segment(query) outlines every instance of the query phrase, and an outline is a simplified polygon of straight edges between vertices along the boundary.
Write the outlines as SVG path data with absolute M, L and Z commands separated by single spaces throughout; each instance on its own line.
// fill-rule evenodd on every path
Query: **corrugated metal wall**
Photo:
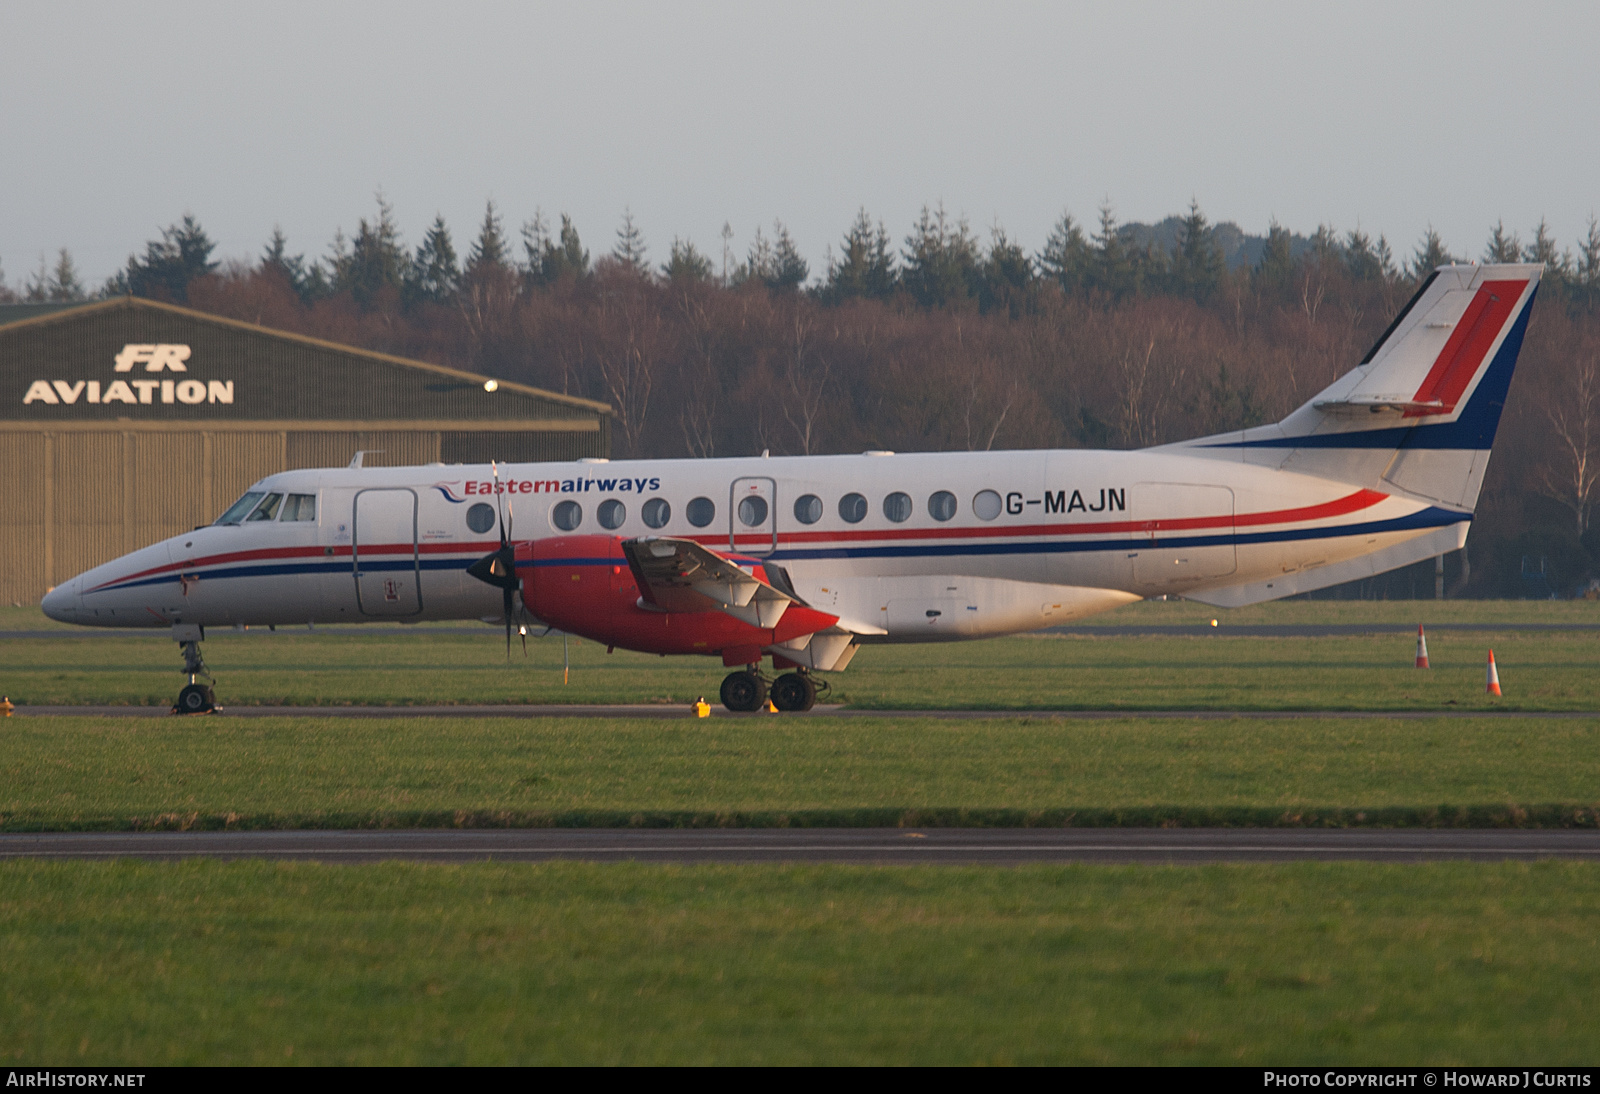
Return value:
M 0 603 L 36 604 L 48 588 L 119 555 L 212 520 L 259 478 L 285 469 L 345 466 L 357 450 L 368 450 L 367 466 L 391 466 L 454 462 L 566 460 L 589 454 L 595 447 L 594 433 L 384 431 L 100 430 L 27 431 L 0 427 L 0 497 L 5 499 L 5 517 L 0 522 Z

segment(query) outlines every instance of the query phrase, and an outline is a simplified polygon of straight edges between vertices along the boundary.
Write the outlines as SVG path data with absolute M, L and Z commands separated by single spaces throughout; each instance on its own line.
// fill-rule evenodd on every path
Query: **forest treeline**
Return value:
M 513 236 L 492 202 L 463 250 L 440 217 L 409 247 L 381 194 L 374 214 L 317 259 L 294 253 L 278 231 L 255 260 L 219 262 L 203 226 L 188 216 L 151 242 L 99 290 L 167 299 L 218 314 L 593 398 L 615 409 L 614 455 L 642 457 L 1052 447 L 1138 447 L 1277 420 L 1357 362 L 1429 270 L 1450 261 L 1542 261 L 1547 266 L 1469 545 L 1470 572 L 1454 557 L 1448 573 L 1455 591 L 1481 595 L 1573 594 L 1600 571 L 1600 223 L 1566 247 L 1541 223 L 1526 240 L 1497 223 L 1479 254 L 1453 256 L 1431 228 L 1405 255 L 1358 230 L 1295 234 L 1274 223 L 1263 238 L 1209 222 L 1198 205 L 1155 225 L 1119 224 L 1108 205 L 1089 226 L 1064 213 L 1037 251 L 994 228 L 981 240 L 963 219 L 926 206 L 903 241 L 861 211 L 815 275 L 781 222 L 735 257 L 727 243 L 714 255 L 676 238 L 654 263 L 639 225 L 626 213 L 609 250 L 592 256 L 569 217 L 533 217 Z M 37 301 L 82 299 L 87 294 L 66 251 L 3 296 Z M 1356 590 L 1367 595 L 1427 594 L 1432 576 L 1413 569 Z

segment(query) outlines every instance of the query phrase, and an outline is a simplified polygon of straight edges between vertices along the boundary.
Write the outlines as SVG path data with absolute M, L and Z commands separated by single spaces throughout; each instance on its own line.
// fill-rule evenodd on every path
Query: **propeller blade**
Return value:
M 505 586 L 503 590 L 503 612 L 505 621 L 506 639 L 506 656 L 508 665 L 511 659 L 512 612 L 513 606 L 514 586 Z
M 503 494 L 498 471 L 498 464 L 492 461 L 491 465 L 494 488 L 501 545 L 503 549 L 509 541 L 509 536 L 505 518 Z

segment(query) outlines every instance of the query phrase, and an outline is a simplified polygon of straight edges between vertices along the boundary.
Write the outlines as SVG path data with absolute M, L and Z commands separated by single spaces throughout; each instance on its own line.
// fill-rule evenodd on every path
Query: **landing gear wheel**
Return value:
M 215 710 L 215 698 L 211 687 L 198 684 L 190 684 L 181 691 L 174 713 L 187 714 L 196 714 L 209 713 Z
M 761 708 L 767 697 L 767 683 L 754 673 L 749 671 L 739 671 L 729 674 L 723 681 L 720 692 L 721 701 L 727 710 L 738 712 L 754 712 Z
M 816 685 L 808 676 L 797 673 L 788 673 L 781 676 L 772 684 L 771 691 L 772 702 L 781 711 L 803 712 L 813 708 L 816 698 Z

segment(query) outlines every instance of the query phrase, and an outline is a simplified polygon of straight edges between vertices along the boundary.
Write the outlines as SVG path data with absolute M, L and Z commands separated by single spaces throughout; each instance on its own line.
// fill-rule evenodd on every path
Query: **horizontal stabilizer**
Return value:
M 1441 400 L 1422 402 L 1400 399 L 1367 396 L 1340 400 L 1317 401 L 1312 404 L 1316 410 L 1335 413 L 1377 413 L 1388 411 L 1415 415 L 1445 413 L 1449 410 Z

